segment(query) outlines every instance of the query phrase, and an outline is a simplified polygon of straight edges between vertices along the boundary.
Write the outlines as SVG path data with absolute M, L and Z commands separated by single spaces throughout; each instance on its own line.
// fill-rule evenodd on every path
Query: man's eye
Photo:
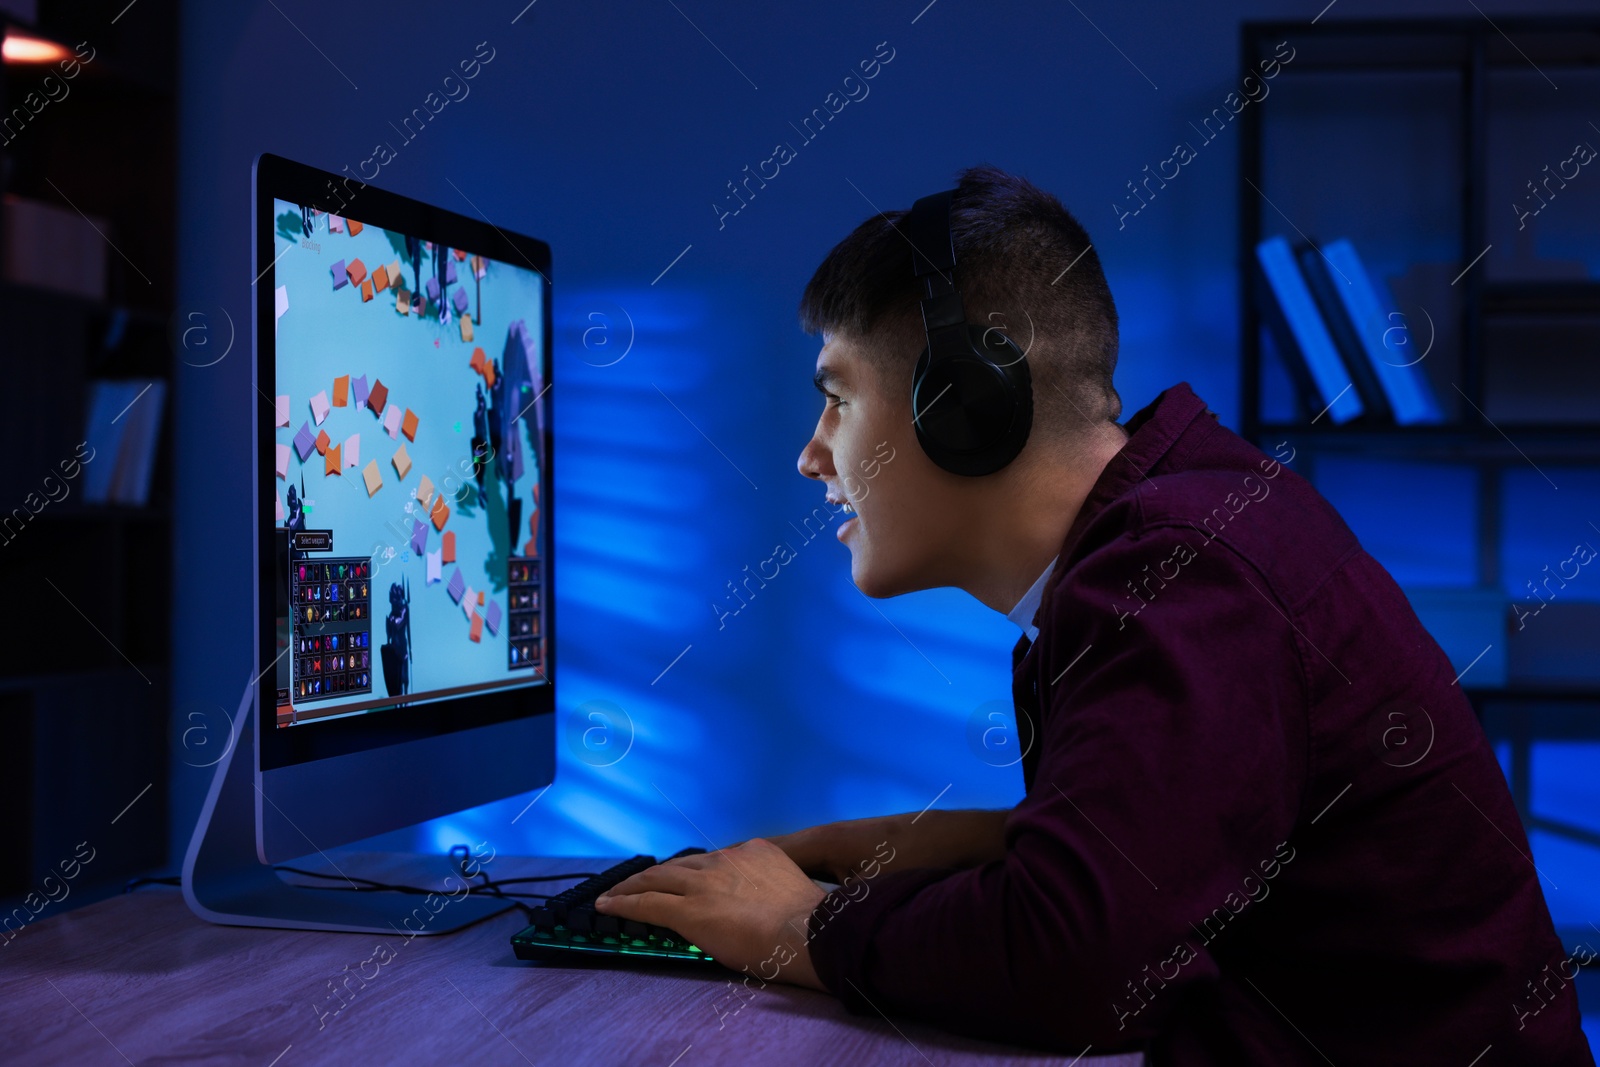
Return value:
M 825 394 L 828 407 L 841 406 L 844 402 L 837 396 L 833 394 Z

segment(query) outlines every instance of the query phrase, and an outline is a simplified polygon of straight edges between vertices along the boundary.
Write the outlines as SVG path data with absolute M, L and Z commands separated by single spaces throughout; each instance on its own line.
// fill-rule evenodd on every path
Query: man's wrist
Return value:
M 773 966 L 770 975 L 764 966 L 758 970 L 758 976 L 767 981 L 776 980 L 795 985 L 827 991 L 816 972 L 810 956 L 811 931 L 809 921 L 813 912 L 820 908 L 828 894 L 818 887 L 807 907 L 788 916 L 776 933 L 775 940 L 778 946 L 769 962 Z
M 794 957 L 783 969 L 783 979 L 788 983 L 827 992 L 827 988 L 820 979 L 813 965 L 810 953 L 810 942 L 807 940 L 802 942 Z

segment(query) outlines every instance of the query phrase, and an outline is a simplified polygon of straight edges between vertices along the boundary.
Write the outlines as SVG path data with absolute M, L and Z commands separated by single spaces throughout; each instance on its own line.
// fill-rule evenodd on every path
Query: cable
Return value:
M 322 878 L 349 882 L 350 886 L 307 886 L 302 888 L 311 888 L 368 892 L 389 891 L 421 895 L 436 891 L 419 887 L 390 884 L 358 876 L 350 876 L 340 873 L 328 873 L 306 870 L 286 865 L 273 865 L 273 870 L 305 877 Z
M 418 895 L 445 892 L 441 889 L 385 883 L 358 876 L 306 870 L 285 865 L 274 865 L 274 870 L 301 876 L 351 882 L 350 886 L 307 886 L 301 887 L 334 890 L 368 892 L 390 891 Z M 495 890 L 505 882 L 487 882 L 483 885 L 471 884 L 472 889 Z M 518 879 L 514 881 L 542 881 L 559 880 L 573 876 L 545 876 L 537 879 Z M 554 894 L 510 894 L 545 899 Z
M 571 879 L 585 879 L 598 876 L 597 872 L 575 872 L 568 874 L 494 880 L 490 885 L 501 886 L 531 882 L 538 882 Z
M 484 880 L 480 883 L 468 883 L 472 889 L 480 890 L 521 910 L 525 918 L 532 920 L 533 909 L 521 901 L 530 899 L 547 900 L 556 894 L 526 893 L 506 893 L 502 887 L 510 884 L 586 879 L 595 875 L 591 872 L 579 872 L 498 880 L 490 880 L 481 870 L 477 876 Z M 274 870 L 301 876 L 346 881 L 352 884 L 342 886 L 302 887 L 347 892 L 372 892 L 389 891 L 412 895 L 424 895 L 442 892 L 436 889 L 385 883 L 363 877 L 306 870 L 285 865 L 274 865 Z M 466 861 L 458 861 L 458 869 L 464 880 L 471 878 L 465 871 Z
M 475 876 L 467 872 L 469 854 L 465 846 L 456 845 L 450 851 L 460 876 L 471 887 L 505 901 L 521 910 L 526 918 L 532 919 L 532 908 L 524 900 L 547 900 L 556 894 L 504 892 L 506 886 L 557 881 L 579 881 L 596 876 L 595 872 L 576 872 L 495 880 L 480 870 Z M 444 894 L 438 889 L 387 883 L 363 877 L 315 871 L 280 864 L 273 866 L 273 870 L 305 877 L 344 881 L 350 884 L 337 886 L 303 886 L 299 888 L 354 892 L 393 892 L 410 895 Z M 134 878 L 127 880 L 122 891 L 126 894 L 143 885 L 154 884 L 181 886 L 181 878 L 176 876 Z M 480 878 L 481 882 L 471 882 L 471 878 Z
M 274 870 L 309 877 L 349 881 L 351 885 L 340 885 L 313 887 L 309 886 L 302 887 L 337 892 L 374 892 L 389 891 L 410 895 L 446 894 L 439 890 L 420 887 L 389 884 L 370 879 L 305 870 L 284 865 L 275 865 Z M 491 882 L 486 888 L 466 883 L 473 888 L 481 888 L 491 895 L 520 910 L 527 921 L 532 922 L 534 909 L 522 901 L 529 899 L 548 900 L 552 894 L 508 894 Z M 567 876 L 551 876 L 547 881 Z

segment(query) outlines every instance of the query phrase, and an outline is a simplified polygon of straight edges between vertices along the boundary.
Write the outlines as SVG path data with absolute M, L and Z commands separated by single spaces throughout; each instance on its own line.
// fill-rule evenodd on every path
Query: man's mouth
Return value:
M 836 538 L 842 541 L 846 532 L 857 523 L 857 512 L 849 499 L 841 494 L 837 498 L 830 494 L 825 498 L 825 502 L 838 508 L 840 513 L 846 517 L 836 530 Z

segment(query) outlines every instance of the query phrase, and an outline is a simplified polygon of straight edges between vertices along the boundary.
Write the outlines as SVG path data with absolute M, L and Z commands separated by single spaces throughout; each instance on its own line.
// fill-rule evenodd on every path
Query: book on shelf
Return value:
M 1294 253 L 1287 240 L 1278 235 L 1258 243 L 1255 252 L 1265 289 L 1261 303 L 1264 317 L 1305 406 L 1316 413 L 1313 423 L 1326 413 L 1334 424 L 1344 424 L 1365 415 L 1368 409 L 1332 337 Z
M 1360 392 L 1377 419 L 1390 420 L 1399 425 L 1436 424 L 1444 421 L 1442 410 L 1417 357 L 1408 355 L 1412 346 L 1405 323 L 1379 282 L 1373 280 L 1352 243 L 1343 237 L 1317 249 L 1309 245 L 1299 250 L 1299 261 L 1325 321 Z M 1388 342 L 1392 334 L 1401 340 L 1392 348 Z
M 86 503 L 142 506 L 148 502 L 167 383 L 158 379 L 99 380 L 91 384 L 86 440 L 93 451 L 93 460 L 85 466 L 84 499 Z
M 1384 423 L 1391 421 L 1392 411 L 1385 393 L 1378 382 L 1373 365 L 1364 352 L 1356 321 L 1344 310 L 1344 297 L 1353 284 L 1346 272 L 1314 245 L 1307 243 L 1296 248 L 1296 257 L 1326 328 L 1355 387 L 1366 406 L 1371 422 Z

